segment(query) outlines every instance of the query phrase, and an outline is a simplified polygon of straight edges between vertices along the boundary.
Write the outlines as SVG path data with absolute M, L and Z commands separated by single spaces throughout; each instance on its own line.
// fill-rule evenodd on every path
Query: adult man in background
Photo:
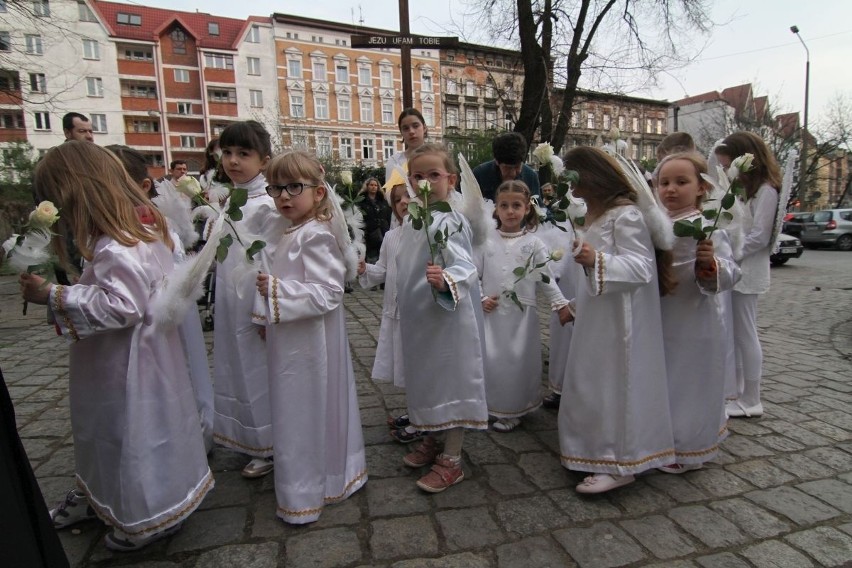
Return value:
M 82 114 L 75 112 L 69 112 L 63 116 L 62 122 L 65 141 L 74 140 L 84 141 L 94 143 L 93 129 L 88 117 Z
M 494 200 L 497 187 L 504 181 L 515 180 L 523 181 L 529 188 L 532 195 L 540 195 L 540 189 L 538 175 L 532 168 L 524 164 L 527 152 L 527 143 L 523 135 L 517 132 L 506 132 L 495 137 L 492 143 L 492 153 L 495 159 L 474 167 L 473 172 L 479 184 L 484 198 Z

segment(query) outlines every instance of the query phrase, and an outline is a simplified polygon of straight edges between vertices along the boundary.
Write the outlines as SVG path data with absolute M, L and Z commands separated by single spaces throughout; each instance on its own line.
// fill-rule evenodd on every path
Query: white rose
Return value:
M 428 181 L 428 180 L 423 179 L 425 180 L 420 180 L 418 181 L 418 185 L 419 193 L 423 193 L 427 194 L 431 191 L 431 187 Z
M 342 170 L 340 174 L 342 184 L 347 185 L 347 186 L 352 184 L 353 180 L 352 176 L 352 172 L 349 170 Z
M 747 153 L 738 157 L 732 161 L 731 168 L 736 170 L 739 172 L 746 172 L 751 169 L 754 158 L 753 154 Z
M 197 179 L 189 175 L 185 175 L 180 180 L 175 187 L 181 193 L 191 198 L 192 198 L 200 194 L 202 190 L 200 184 Z
M 550 164 L 553 171 L 554 176 L 558 178 L 564 171 L 565 169 L 563 161 L 558 156 L 554 155 L 550 159 Z
M 533 152 L 533 156 L 539 164 L 543 165 L 548 163 L 554 154 L 552 146 L 549 143 L 545 142 L 537 145 L 537 146 Z
M 567 211 L 568 216 L 572 219 L 576 219 L 581 217 L 585 217 L 587 213 L 587 207 L 585 201 L 582 199 L 571 196 L 570 202 L 568 206 Z
M 552 251 L 550 255 L 550 258 L 554 261 L 558 262 L 559 261 L 564 257 L 564 250 L 562 249 L 557 249 L 553 251 Z
M 29 226 L 36 229 L 46 229 L 53 225 L 59 218 L 59 212 L 52 202 L 48 201 L 43 201 L 38 204 L 37 208 L 30 213 L 29 218 Z

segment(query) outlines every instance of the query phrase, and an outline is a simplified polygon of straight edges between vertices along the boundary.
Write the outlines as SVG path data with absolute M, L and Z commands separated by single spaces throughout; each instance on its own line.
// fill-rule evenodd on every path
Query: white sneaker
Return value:
M 155 542 L 176 533 L 182 526 L 182 522 L 159 532 L 140 538 L 130 536 L 117 529 L 106 535 L 104 541 L 106 548 L 119 552 L 129 552 L 138 550 Z
M 255 458 L 249 462 L 242 471 L 242 476 L 248 478 L 260 478 L 272 472 L 274 467 L 272 458 Z
M 95 511 L 89 504 L 86 495 L 76 489 L 72 489 L 66 495 L 65 499 L 60 503 L 49 511 L 50 516 L 56 529 L 62 529 L 84 521 L 97 518 Z
M 742 403 L 740 399 L 735 400 L 731 400 L 726 403 L 725 411 L 728 418 L 747 417 L 745 418 L 755 417 L 759 417 L 763 415 L 764 411 L 762 402 L 752 406 L 747 406 Z

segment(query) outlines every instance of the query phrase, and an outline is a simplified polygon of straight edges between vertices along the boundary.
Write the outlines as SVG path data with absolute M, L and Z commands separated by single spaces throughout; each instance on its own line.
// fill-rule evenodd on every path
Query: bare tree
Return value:
M 525 74 L 522 105 L 515 128 L 531 141 L 539 128 L 541 140 L 550 142 L 558 152 L 564 142 L 581 77 L 586 85 L 615 92 L 639 88 L 653 83 L 658 72 L 686 65 L 699 52 L 691 43 L 708 32 L 711 26 L 706 0 L 467 0 L 476 16 L 487 26 L 493 37 L 520 46 Z M 551 94 L 556 89 L 564 91 L 559 108 L 551 108 Z

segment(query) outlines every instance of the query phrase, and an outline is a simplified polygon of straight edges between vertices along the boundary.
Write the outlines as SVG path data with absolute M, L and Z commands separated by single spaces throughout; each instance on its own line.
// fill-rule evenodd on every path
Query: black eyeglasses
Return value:
M 279 198 L 285 190 L 290 196 L 295 197 L 301 194 L 305 188 L 319 187 L 316 185 L 308 184 L 300 182 L 292 182 L 284 185 L 275 185 L 271 184 L 266 186 L 266 191 L 269 196 L 273 198 Z

